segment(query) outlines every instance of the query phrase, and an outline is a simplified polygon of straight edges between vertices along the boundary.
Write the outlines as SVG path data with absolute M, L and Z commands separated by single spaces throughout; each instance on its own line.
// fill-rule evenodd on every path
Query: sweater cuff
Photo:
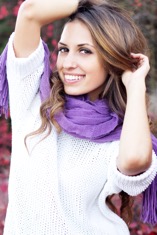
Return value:
M 26 58 L 17 58 L 15 55 L 14 49 L 13 47 L 14 33 L 12 33 L 9 39 L 8 48 L 7 60 L 7 64 L 11 64 L 11 66 L 16 74 L 19 75 L 20 79 L 22 76 L 22 78 L 26 77 L 39 69 L 39 68 L 44 62 L 44 49 L 43 44 L 41 38 L 39 44 L 36 50 Z
M 148 169 L 148 170 L 141 174 L 136 176 L 129 176 L 125 175 L 118 171 L 116 163 L 116 159 L 111 163 L 108 174 L 108 179 L 111 179 L 114 186 L 117 187 L 122 190 L 128 194 L 132 196 L 135 196 L 143 192 L 151 183 L 155 177 L 157 173 L 157 159 L 156 155 L 153 150 L 152 157 L 152 161 L 151 165 Z

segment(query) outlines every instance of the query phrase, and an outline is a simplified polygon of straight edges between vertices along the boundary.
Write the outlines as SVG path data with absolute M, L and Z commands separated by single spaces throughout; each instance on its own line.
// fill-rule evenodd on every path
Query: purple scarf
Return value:
M 106 100 L 97 100 L 93 102 L 89 100 L 86 96 L 77 96 L 73 97 L 73 96 L 66 95 L 65 98 L 64 112 L 61 112 L 55 115 L 55 118 L 63 130 L 68 133 L 76 137 L 90 140 L 96 142 L 101 143 L 120 139 L 121 125 L 122 127 L 122 120 L 115 113 L 111 112 L 108 105 Z
M 55 115 L 55 118 L 60 125 L 64 131 L 76 137 L 87 139 L 96 142 L 100 143 L 112 141 L 119 140 L 123 122 L 115 113 L 110 110 L 106 101 L 101 100 L 97 100 L 94 102 L 89 101 L 86 96 L 81 96 L 73 97 L 67 95 L 64 110 L 64 112 L 61 112 Z M 157 223 L 157 175 L 151 184 L 143 193 L 143 202 L 141 218 L 142 218 L 143 222 L 148 223 L 154 225 Z M 8 113 L 9 102 L 8 83 L 6 73 L 7 45 L 0 57 L 0 115 L 4 114 L 7 119 Z M 41 78 L 40 87 L 40 95 L 42 101 L 46 99 L 49 95 L 50 91 L 50 85 L 49 80 L 51 73 L 49 59 L 49 51 L 47 45 L 43 42 L 44 47 L 45 51 L 45 60 L 44 58 L 45 68 Z M 157 156 L 157 139 L 152 135 L 153 148 Z

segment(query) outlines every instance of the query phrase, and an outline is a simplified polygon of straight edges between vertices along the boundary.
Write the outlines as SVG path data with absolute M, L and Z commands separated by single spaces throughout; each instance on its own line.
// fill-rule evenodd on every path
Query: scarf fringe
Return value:
M 153 226 L 157 224 L 157 174 L 155 178 L 149 187 L 143 192 L 143 203 L 142 207 L 141 220 L 145 223 L 147 223 L 153 225 Z
M 6 72 L 6 67 L 7 53 L 8 45 L 7 45 L 2 53 L 0 57 L 0 116 L 5 115 L 5 118 L 8 118 L 9 114 L 9 95 L 8 86 L 8 82 L 6 78 L 7 77 Z
M 143 200 L 141 216 L 141 220 L 145 223 L 147 223 L 153 225 L 153 226 L 157 224 L 157 174 L 154 179 L 147 189 L 143 192 Z M 153 149 L 157 157 L 157 138 L 153 135 L 151 135 L 153 147 Z

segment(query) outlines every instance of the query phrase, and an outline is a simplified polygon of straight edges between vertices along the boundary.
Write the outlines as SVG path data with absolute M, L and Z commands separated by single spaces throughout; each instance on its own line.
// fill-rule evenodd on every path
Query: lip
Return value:
M 64 82 L 67 84 L 71 84 L 78 83 L 84 79 L 85 77 L 85 75 L 81 74 L 71 74 L 67 73 L 65 74 L 64 75 Z

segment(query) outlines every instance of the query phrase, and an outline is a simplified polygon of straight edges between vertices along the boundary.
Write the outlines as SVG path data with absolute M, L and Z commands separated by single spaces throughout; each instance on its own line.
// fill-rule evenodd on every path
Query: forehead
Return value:
M 77 44 L 90 42 L 90 43 L 94 44 L 93 39 L 90 32 L 88 28 L 85 24 L 78 20 L 74 20 L 74 21 L 66 23 L 66 25 L 64 27 L 63 31 L 61 35 L 60 41 L 65 43 L 68 42 L 72 42 Z

